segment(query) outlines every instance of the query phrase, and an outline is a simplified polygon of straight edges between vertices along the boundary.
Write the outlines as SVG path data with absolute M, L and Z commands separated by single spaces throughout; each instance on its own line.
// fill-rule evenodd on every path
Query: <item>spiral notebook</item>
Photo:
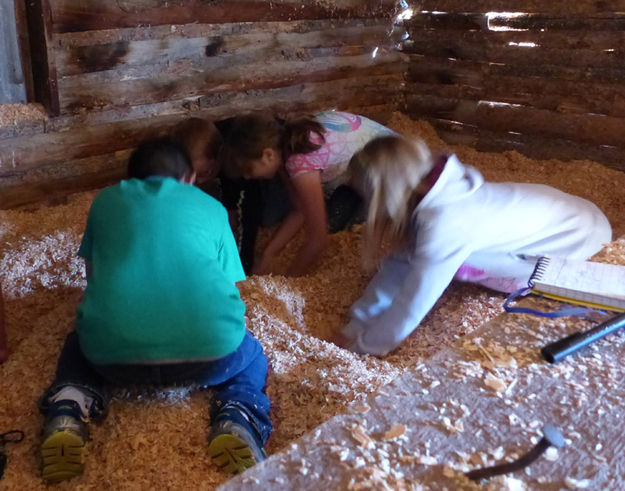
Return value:
M 625 311 L 625 266 L 552 257 L 541 257 L 538 261 L 534 271 L 529 280 L 529 286 L 533 292 L 554 299 L 602 309 L 617 311 Z

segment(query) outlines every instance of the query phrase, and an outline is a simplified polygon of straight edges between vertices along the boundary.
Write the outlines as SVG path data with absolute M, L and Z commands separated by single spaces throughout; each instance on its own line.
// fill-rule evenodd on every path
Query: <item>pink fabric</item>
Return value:
M 527 286 L 527 280 L 511 277 L 496 277 L 488 275 L 483 269 L 473 267 L 467 264 L 463 264 L 457 271 L 453 279 L 457 280 L 479 284 L 488 288 L 505 293 L 511 293 Z
M 315 119 L 324 126 L 326 131 L 322 137 L 316 133 L 311 132 L 309 141 L 322 145 L 319 149 L 311 153 L 293 155 L 286 161 L 286 171 L 291 178 L 303 172 L 320 171 L 322 182 L 330 182 L 344 173 L 352 156 L 371 140 L 378 136 L 395 134 L 391 130 L 376 122 L 361 116 L 335 111 L 326 111 L 316 115 Z

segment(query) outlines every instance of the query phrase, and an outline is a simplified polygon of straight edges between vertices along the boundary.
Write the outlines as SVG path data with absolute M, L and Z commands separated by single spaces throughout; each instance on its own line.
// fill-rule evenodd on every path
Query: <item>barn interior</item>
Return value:
M 433 151 L 451 151 L 490 180 L 548 184 L 596 203 L 611 222 L 614 239 L 593 259 L 625 266 L 624 73 L 621 61 L 625 5 L 621 0 L 582 0 L 566 5 L 535 0 L 274 0 L 116 0 L 6 0 L 0 7 L 3 62 L 0 68 L 0 223 L 2 274 L 9 357 L 0 367 L 0 433 L 18 428 L 26 434 L 23 442 L 4 446 L 9 459 L 0 486 L 7 489 L 44 489 L 37 454 L 43 420 L 36 401 L 53 377 L 59 352 L 86 284 L 82 261 L 76 256 L 91 201 L 99 189 L 124 178 L 129 153 L 143 139 L 165 133 L 189 116 L 218 120 L 256 109 L 284 116 L 333 109 L 362 114 L 408 136 L 422 138 Z M 233 479 L 216 469 L 206 456 L 209 391 L 186 390 L 118 391 L 106 421 L 93 426 L 84 475 L 58 486 L 65 489 L 303 489 L 593 489 L 621 489 L 624 464 L 619 414 L 625 395 L 620 385 L 622 336 L 614 334 L 579 355 L 552 366 L 539 357 L 540 346 L 593 324 L 578 318 L 551 320 L 501 311 L 505 295 L 466 283 L 452 283 L 422 324 L 396 352 L 382 358 L 352 354 L 328 341 L 345 324 L 347 312 L 371 277 L 360 265 L 361 226 L 334 235 L 320 265 L 306 278 L 280 276 L 298 244 L 291 245 L 269 276 L 254 276 L 239 285 L 251 331 L 260 340 L 273 366 L 267 382 L 275 430 L 267 448 L 271 458 Z M 562 429 L 567 445 L 553 449 L 523 471 L 476 483 L 466 479 L 465 470 L 516 458 L 539 441 L 543 425 L 550 422 Z M 547 300 L 526 299 L 526 303 L 555 304 Z

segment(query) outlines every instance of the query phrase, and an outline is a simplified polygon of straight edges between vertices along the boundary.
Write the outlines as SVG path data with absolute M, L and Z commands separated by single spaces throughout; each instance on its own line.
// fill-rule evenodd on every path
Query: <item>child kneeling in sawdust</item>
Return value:
M 351 321 L 333 341 L 356 352 L 384 355 L 396 348 L 416 328 L 453 279 L 478 283 L 501 292 L 512 292 L 526 286 L 539 256 L 547 255 L 583 259 L 589 258 L 611 240 L 611 227 L 603 213 L 591 202 L 544 185 L 512 183 L 487 183 L 477 169 L 462 164 L 455 155 L 433 158 L 423 143 L 392 136 L 373 140 L 354 156 L 349 167 L 352 183 L 364 195 L 368 205 L 364 253 L 371 266 L 385 255 L 377 272 L 361 297 L 351 308 Z M 383 248 L 385 242 L 391 249 Z
M 69 334 L 61 353 L 54 382 L 41 398 L 41 407 L 46 416 L 43 441 L 41 448 L 43 477 L 50 481 L 61 481 L 82 473 L 88 420 L 103 417 L 109 404 L 111 386 L 145 385 L 154 386 L 190 385 L 215 388 L 215 399 L 212 406 L 208 453 L 217 465 L 231 472 L 240 472 L 266 457 L 263 447 L 273 428 L 268 416 L 270 403 L 265 393 L 267 361 L 260 343 L 245 329 L 245 307 L 235 283 L 245 278 L 225 210 L 217 201 L 190 184 L 194 179 L 189 158 L 182 148 L 167 139 L 144 143 L 130 156 L 129 179 L 103 190 L 92 203 L 79 253 L 87 263 L 87 288 L 77 312 L 75 331 Z
M 183 146 L 190 156 L 192 165 L 197 176 L 195 185 L 220 201 L 228 211 L 230 223 L 238 248 L 244 271 L 251 275 L 254 263 L 257 235 L 261 226 L 267 226 L 275 224 L 285 216 L 290 207 L 288 193 L 278 178 L 259 180 L 250 180 L 234 177 L 227 170 L 222 168 L 221 161 L 218 157 L 223 145 L 224 138 L 237 118 L 231 118 L 215 122 L 201 118 L 193 117 L 182 121 L 173 128 L 171 135 L 174 141 Z

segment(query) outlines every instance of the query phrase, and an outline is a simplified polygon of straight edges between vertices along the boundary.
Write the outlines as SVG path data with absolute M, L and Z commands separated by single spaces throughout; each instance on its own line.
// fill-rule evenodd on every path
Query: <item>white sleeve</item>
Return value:
M 401 283 L 389 306 L 380 312 L 360 307 L 360 315 L 354 311 L 350 322 L 342 332 L 354 340 L 353 345 L 349 348 L 356 352 L 382 356 L 396 348 L 419 324 L 436 302 L 452 280 L 457 270 L 471 253 L 467 245 L 450 243 L 438 244 L 434 242 L 418 250 L 409 262 L 404 263 L 408 271 L 399 279 Z M 463 242 L 457 239 L 450 242 Z M 375 288 L 374 284 L 367 288 Z

